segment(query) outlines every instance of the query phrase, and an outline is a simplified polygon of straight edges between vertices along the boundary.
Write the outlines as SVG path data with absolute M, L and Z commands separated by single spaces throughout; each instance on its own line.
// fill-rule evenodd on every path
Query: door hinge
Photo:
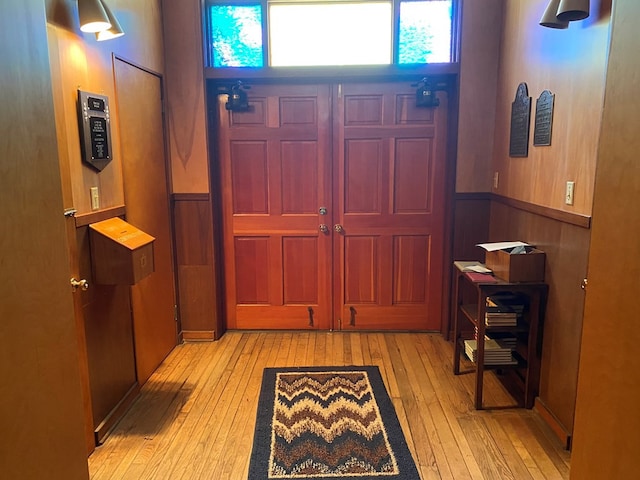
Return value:
M 174 304 L 174 321 L 177 322 L 178 322 L 178 308 L 177 304 Z

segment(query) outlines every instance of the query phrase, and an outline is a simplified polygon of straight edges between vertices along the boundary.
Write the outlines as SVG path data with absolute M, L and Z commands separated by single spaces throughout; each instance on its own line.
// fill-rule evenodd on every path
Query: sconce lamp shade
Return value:
M 78 0 L 78 8 L 80 23 L 80 29 L 81 31 L 90 33 L 97 32 L 111 28 L 111 24 L 106 13 L 102 3 L 100 0 Z
M 550 28 L 559 29 L 564 29 L 568 28 L 569 22 L 567 21 L 562 21 L 557 17 L 557 13 L 559 5 L 561 0 L 551 0 L 546 9 L 539 23 L 542 26 Z
M 575 21 L 584 19 L 588 17 L 590 4 L 589 0 L 561 0 L 557 12 L 557 18 L 561 21 Z
M 107 5 L 101 0 L 99 0 L 102 4 L 109 20 L 111 27 L 106 30 L 101 31 L 96 33 L 96 37 L 97 41 L 102 41 L 111 39 L 119 37 L 125 34 L 122 28 L 117 20 Z

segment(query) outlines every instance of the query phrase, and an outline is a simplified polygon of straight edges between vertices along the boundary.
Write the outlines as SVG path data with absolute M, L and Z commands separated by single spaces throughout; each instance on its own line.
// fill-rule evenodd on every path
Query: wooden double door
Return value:
M 253 86 L 249 92 L 249 112 L 230 112 L 225 109 L 226 96 L 220 96 L 218 126 L 223 219 L 223 239 L 227 328 L 234 329 L 439 330 L 441 321 L 446 177 L 446 95 L 440 95 L 441 105 L 437 109 L 415 108 L 415 88 L 408 83 L 276 85 Z

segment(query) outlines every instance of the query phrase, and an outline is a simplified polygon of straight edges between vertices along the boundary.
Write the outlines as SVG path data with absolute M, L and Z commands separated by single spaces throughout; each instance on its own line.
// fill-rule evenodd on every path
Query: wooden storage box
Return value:
M 527 253 L 519 254 L 511 254 L 507 251 L 503 250 L 487 251 L 485 265 L 494 272 L 494 275 L 508 282 L 535 282 L 544 281 L 545 269 L 545 252 L 529 247 Z
M 132 225 L 117 217 L 109 219 L 89 225 L 92 268 L 94 281 L 98 284 L 113 285 L 132 285 L 154 272 L 154 256 L 153 243 L 155 238 Z

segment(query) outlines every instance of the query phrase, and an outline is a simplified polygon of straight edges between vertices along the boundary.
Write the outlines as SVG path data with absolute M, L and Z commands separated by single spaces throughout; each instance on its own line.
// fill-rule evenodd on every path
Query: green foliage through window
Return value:
M 212 63 L 214 67 L 263 67 L 262 22 L 262 6 L 258 5 L 213 5 L 209 7 L 210 17 L 210 31 L 209 36 L 212 55 Z
M 431 0 L 429 1 L 401 1 L 400 6 L 399 48 L 398 63 L 403 64 L 446 63 L 451 61 L 451 47 L 452 7 L 451 0 Z

